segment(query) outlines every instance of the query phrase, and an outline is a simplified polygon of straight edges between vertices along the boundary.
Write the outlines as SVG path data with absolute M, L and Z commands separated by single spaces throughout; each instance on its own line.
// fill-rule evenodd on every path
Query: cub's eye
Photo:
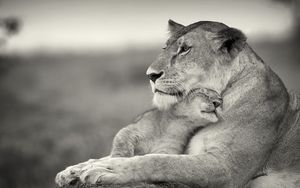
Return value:
M 177 54 L 181 55 L 185 55 L 190 52 L 191 48 L 192 47 L 185 44 L 184 44 L 180 46 L 177 51 Z

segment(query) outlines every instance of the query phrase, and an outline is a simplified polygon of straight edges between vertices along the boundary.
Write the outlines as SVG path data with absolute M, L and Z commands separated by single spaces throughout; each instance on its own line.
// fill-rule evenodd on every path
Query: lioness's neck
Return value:
M 249 97 L 249 95 L 255 95 L 254 99 L 259 100 L 261 97 L 261 101 L 265 100 L 269 97 L 275 93 L 279 95 L 275 97 L 282 98 L 282 102 L 287 103 L 288 95 L 286 89 L 284 85 L 280 79 L 263 61 L 251 48 L 250 46 L 246 45 L 244 49 L 240 53 L 233 63 L 236 63 L 240 69 L 239 71 L 235 73 L 229 81 L 225 89 L 222 93 L 223 101 L 224 101 L 223 108 L 224 112 L 231 109 L 236 103 L 245 102 L 252 102 L 253 96 Z

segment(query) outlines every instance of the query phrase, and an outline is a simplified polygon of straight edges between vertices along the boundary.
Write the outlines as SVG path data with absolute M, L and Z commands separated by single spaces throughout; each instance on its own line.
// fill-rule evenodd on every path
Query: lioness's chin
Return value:
M 153 101 L 153 105 L 157 107 L 158 109 L 162 110 L 166 110 L 168 109 L 173 105 L 179 102 L 179 101 L 178 97 L 171 95 L 164 94 L 158 93 L 154 93 Z

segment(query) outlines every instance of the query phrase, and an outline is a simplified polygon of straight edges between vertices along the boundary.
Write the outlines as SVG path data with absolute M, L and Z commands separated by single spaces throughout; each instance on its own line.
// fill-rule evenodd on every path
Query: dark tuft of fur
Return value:
M 234 28 L 227 28 L 218 32 L 217 35 L 216 39 L 220 41 L 221 43 L 219 49 L 220 50 L 224 52 L 224 51 L 229 53 L 232 55 L 236 55 L 234 54 L 240 51 L 244 48 L 245 43 L 247 39 L 245 35 L 239 30 Z

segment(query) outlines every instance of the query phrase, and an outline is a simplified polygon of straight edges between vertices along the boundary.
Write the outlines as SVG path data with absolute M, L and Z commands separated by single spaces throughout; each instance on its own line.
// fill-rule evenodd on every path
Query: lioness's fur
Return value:
M 212 89 L 222 94 L 223 104 L 218 111 L 222 120 L 199 131 L 190 141 L 185 155 L 173 155 L 153 154 L 128 158 L 111 158 L 99 160 L 84 168 L 75 167 L 60 173 L 57 177 L 57 183 L 67 184 L 67 178 L 80 176 L 82 182 L 94 183 L 99 182 L 103 184 L 139 182 L 145 181 L 150 182 L 178 182 L 193 187 L 217 187 L 240 188 L 244 187 L 261 188 L 270 187 L 274 188 L 285 187 L 293 188 L 300 187 L 300 151 L 299 147 L 300 137 L 300 123 L 299 116 L 300 112 L 299 98 L 293 95 L 289 95 L 284 85 L 277 75 L 260 59 L 246 42 L 246 38 L 239 30 L 231 28 L 221 23 L 213 22 L 198 22 L 185 27 L 170 20 L 169 25 L 171 35 L 166 47 L 155 62 L 148 69 L 147 74 L 159 74 L 160 76 L 156 81 L 151 83 L 154 94 L 154 104 L 161 110 L 167 111 L 194 88 L 201 87 Z

